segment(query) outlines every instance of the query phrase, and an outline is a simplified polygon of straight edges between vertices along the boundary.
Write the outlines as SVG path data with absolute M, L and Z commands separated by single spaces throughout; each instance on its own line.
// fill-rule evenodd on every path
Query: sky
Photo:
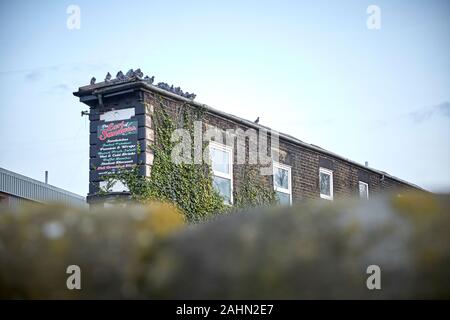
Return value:
M 49 183 L 82 195 L 88 193 L 89 129 L 88 120 L 79 113 L 88 108 L 71 94 L 95 76 L 101 82 L 106 74 L 140 68 L 157 82 L 166 82 L 197 94 L 197 101 L 250 120 L 260 117 L 260 123 L 361 163 L 368 161 L 370 167 L 382 170 L 434 192 L 450 192 L 450 1 L 389 0 L 321 1 L 114 1 L 16 1 L 0 1 L 0 167 L 40 180 L 44 179 L 44 171 L 49 170 Z M 70 30 L 67 26 L 69 4 L 80 7 L 80 28 Z M 366 10 L 370 4 L 380 8 L 380 29 L 369 29 L 366 22 L 371 15 Z

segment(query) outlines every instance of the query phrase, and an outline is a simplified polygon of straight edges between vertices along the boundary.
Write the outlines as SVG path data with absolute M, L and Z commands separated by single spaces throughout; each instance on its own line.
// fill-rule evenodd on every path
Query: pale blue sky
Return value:
M 117 71 L 140 68 L 158 81 L 172 83 L 197 94 L 196 100 L 251 120 L 260 116 L 260 123 L 322 147 L 359 162 L 369 161 L 370 166 L 387 172 L 433 191 L 450 191 L 450 41 L 450 1 L 237 1 L 74 1 L 2 1 L 0 5 L 0 166 L 37 179 L 43 180 L 45 170 L 49 170 L 50 183 L 83 195 L 88 192 L 88 121 L 80 116 L 80 111 L 87 109 L 71 93 L 87 83 L 93 75 L 101 81 L 109 70 L 114 76 Z M 370 30 L 366 28 L 367 8 L 372 3 L 381 8 L 381 30 Z M 68 30 L 66 9 L 71 3 L 81 7 L 81 30 Z

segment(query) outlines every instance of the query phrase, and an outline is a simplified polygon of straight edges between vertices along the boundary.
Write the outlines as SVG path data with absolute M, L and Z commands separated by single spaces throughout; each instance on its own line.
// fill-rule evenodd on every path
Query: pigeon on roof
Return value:
M 143 76 L 143 73 L 139 67 L 134 73 L 135 76 L 140 79 L 143 78 L 144 74 Z
M 154 76 L 151 77 L 145 76 L 144 80 L 148 82 L 149 84 L 153 84 L 154 80 Z
M 129 78 L 133 77 L 134 73 L 133 69 L 131 69 L 126 73 L 126 77 Z
M 108 72 L 105 78 L 105 82 L 109 82 L 111 79 L 111 74 Z
M 116 76 L 116 79 L 121 80 L 125 80 L 126 78 L 122 71 L 119 71 Z
M 90 81 L 90 85 L 94 85 L 96 81 L 96 78 L 94 77 L 92 77 Z

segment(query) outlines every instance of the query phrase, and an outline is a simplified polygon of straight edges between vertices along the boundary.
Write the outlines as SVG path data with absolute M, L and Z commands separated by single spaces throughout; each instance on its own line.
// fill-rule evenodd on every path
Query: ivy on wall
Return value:
M 156 142 L 152 147 L 154 154 L 154 159 L 151 169 L 150 177 L 141 176 L 137 165 L 133 170 L 124 170 L 108 176 L 106 188 L 110 188 L 115 181 L 119 180 L 127 186 L 133 199 L 143 203 L 156 200 L 175 204 L 185 215 L 188 221 L 193 222 L 201 221 L 212 215 L 232 211 L 233 208 L 225 204 L 223 199 L 213 186 L 212 171 L 208 163 L 196 164 L 183 163 L 177 164 L 172 161 L 171 153 L 176 143 L 171 140 L 172 134 L 176 127 L 175 121 L 167 114 L 166 108 L 161 97 L 157 96 L 159 104 L 154 113 L 154 125 L 156 132 Z M 277 202 L 276 195 L 272 188 L 268 187 L 258 179 L 257 167 L 246 165 L 242 182 L 239 189 L 235 194 L 235 208 L 245 208 L 272 205 Z M 193 109 L 186 105 L 182 105 L 176 120 L 183 128 L 188 130 L 193 140 L 193 120 L 201 120 L 204 110 L 200 108 Z M 208 146 L 204 142 L 202 152 Z M 107 193 L 108 189 L 104 189 L 100 193 Z M 191 156 L 193 151 L 192 145 Z
M 262 181 L 259 172 L 259 167 L 256 165 L 245 164 L 243 170 L 243 178 L 239 189 L 234 196 L 235 202 L 234 206 L 237 208 L 245 208 L 243 209 L 258 207 L 273 206 L 278 203 L 278 199 L 276 193 L 272 188 Z

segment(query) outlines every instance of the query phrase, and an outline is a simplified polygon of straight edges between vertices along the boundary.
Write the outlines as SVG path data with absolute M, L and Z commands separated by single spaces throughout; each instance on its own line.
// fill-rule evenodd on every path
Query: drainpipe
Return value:
M 99 109 L 103 108 L 103 103 L 102 94 L 98 94 L 97 96 L 98 100 Z

